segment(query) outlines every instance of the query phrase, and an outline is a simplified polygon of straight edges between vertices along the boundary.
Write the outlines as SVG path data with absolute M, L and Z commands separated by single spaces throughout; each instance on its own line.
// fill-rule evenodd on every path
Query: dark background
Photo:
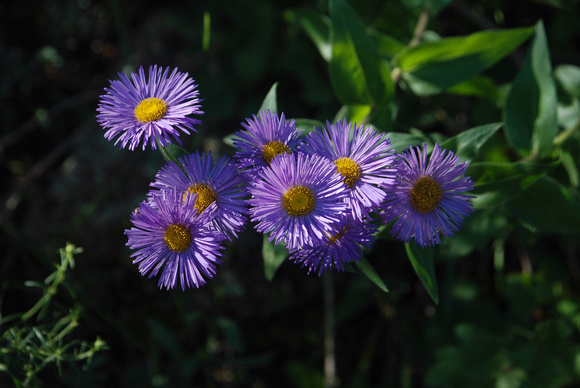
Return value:
M 122 150 L 105 140 L 95 118 L 99 95 L 117 73 L 155 64 L 179 68 L 198 81 L 204 113 L 198 135 L 182 136 L 185 148 L 232 155 L 234 150 L 222 142 L 222 138 L 241 128 L 240 123 L 256 112 L 273 83 L 278 82 L 278 107 L 289 118 L 333 119 L 340 106 L 332 92 L 325 63 L 304 32 L 285 18 L 285 10 L 303 7 L 327 13 L 327 1 L 208 1 L 170 2 L 144 0 L 2 1 L 0 15 L 0 280 L 3 284 L 3 314 L 28 309 L 40 294 L 10 285 L 29 280 L 41 281 L 53 270 L 58 248 L 69 241 L 84 248 L 66 282 L 75 293 L 58 294 L 59 303 L 83 305 L 83 316 L 74 336 L 89 341 L 100 335 L 110 347 L 97 355 L 87 370 L 66 368 L 61 378 L 50 368 L 41 376 L 47 386 L 160 387 L 201 386 L 296 387 L 319 386 L 323 370 L 323 280 L 292 263 L 283 263 L 272 282 L 265 281 L 261 252 L 262 237 L 249 226 L 238 241 L 228 245 L 225 261 L 214 278 L 199 290 L 158 290 L 157 279 L 142 278 L 131 261 L 123 230 L 130 227 L 129 214 L 145 198 L 149 183 L 164 162 L 159 152 Z M 332 272 L 335 302 L 337 375 L 341 386 L 437 387 L 437 376 L 456 376 L 452 386 L 492 386 L 497 376 L 487 364 L 506 354 L 505 376 L 520 367 L 533 377 L 533 371 L 547 371 L 526 386 L 577 386 L 578 324 L 560 317 L 558 303 L 565 297 L 578 302 L 577 236 L 537 236 L 505 219 L 492 219 L 482 242 L 465 253 L 441 251 L 436 263 L 441 302 L 436 307 L 414 273 L 401 243 L 382 238 L 366 256 L 391 290 L 385 294 L 361 274 Z M 580 14 L 578 1 L 454 1 L 431 19 L 427 28 L 444 37 L 463 35 L 490 28 L 527 27 L 544 20 L 554 67 L 560 63 L 580 64 Z M 451 136 L 461 130 L 500 120 L 502 110 L 491 102 L 447 95 L 424 98 L 398 92 L 399 113 L 394 132 L 414 127 Z M 419 13 L 396 1 L 365 0 L 351 3 L 365 24 L 407 43 L 410 39 Z M 525 55 L 525 45 L 486 72 L 499 83 L 511 82 Z M 493 262 L 493 235 L 506 239 L 506 265 L 499 273 Z M 212 18 L 209 50 L 202 49 L 204 12 Z M 477 215 L 465 225 L 465 233 L 478 233 Z M 537 328 L 559 317 L 554 330 Z M 532 360 L 519 363 L 519 354 L 533 354 Z

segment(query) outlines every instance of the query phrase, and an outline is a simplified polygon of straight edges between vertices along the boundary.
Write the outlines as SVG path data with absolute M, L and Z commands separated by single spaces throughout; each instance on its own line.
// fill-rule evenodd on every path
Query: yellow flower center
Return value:
M 166 229 L 164 233 L 164 239 L 167 246 L 173 251 L 180 253 L 188 249 L 191 244 L 192 238 L 191 233 L 187 227 L 181 224 L 177 224 L 173 225 L 169 225 Z
M 199 214 L 205 210 L 210 204 L 217 200 L 217 194 L 208 184 L 204 183 L 196 183 L 189 186 L 188 191 L 192 194 L 197 194 L 196 201 L 193 208 L 197 208 L 197 213 Z M 184 199 L 185 199 L 186 194 L 185 192 Z
M 153 97 L 145 99 L 138 104 L 134 111 L 136 117 L 140 122 L 145 123 L 158 120 L 162 118 L 165 114 L 167 110 L 167 105 L 165 101 L 161 99 Z
M 436 208 L 443 196 L 443 191 L 441 185 L 431 177 L 425 176 L 421 176 L 415 183 L 411 191 L 411 195 L 410 195 L 412 207 L 420 213 L 428 213 L 432 211 Z
M 304 186 L 296 186 L 285 193 L 282 200 L 283 202 L 283 207 L 290 216 L 301 216 L 309 214 L 315 208 L 315 198 L 312 190 Z
M 347 157 L 343 157 L 335 160 L 334 162 L 337 167 L 337 171 L 343 176 L 343 180 L 348 188 L 352 188 L 356 183 L 360 177 L 361 173 L 361 168 L 356 162 L 351 159 Z
M 340 231 L 333 236 L 331 236 L 329 237 L 329 241 L 328 243 L 329 245 L 334 243 L 342 238 L 346 232 L 346 226 L 343 226 Z
M 270 142 L 264 146 L 262 151 L 263 157 L 267 164 L 270 165 L 271 161 L 277 156 L 283 154 L 290 154 L 291 152 L 290 148 L 285 144 L 281 142 L 275 140 Z

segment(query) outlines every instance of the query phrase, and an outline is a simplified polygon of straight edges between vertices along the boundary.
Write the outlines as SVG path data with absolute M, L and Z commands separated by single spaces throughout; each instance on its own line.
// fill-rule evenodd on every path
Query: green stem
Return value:
M 559 147 L 570 137 L 580 130 L 580 119 L 573 127 L 560 133 L 559 135 L 554 138 L 553 142 L 554 146 Z

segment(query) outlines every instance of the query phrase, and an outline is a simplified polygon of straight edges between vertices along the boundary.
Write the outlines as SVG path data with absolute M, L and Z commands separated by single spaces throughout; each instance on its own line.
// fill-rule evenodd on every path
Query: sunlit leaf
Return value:
M 337 98 L 344 104 L 359 104 L 375 106 L 382 103 L 391 97 L 393 93 L 393 85 L 388 64 L 381 57 L 373 41 L 367 32 L 361 21 L 348 3 L 344 0 L 330 0 L 329 4 L 331 19 L 331 33 L 332 55 L 329 65 L 330 78 Z
M 475 157 L 480 149 L 487 141 L 490 137 L 494 135 L 503 124 L 504 123 L 494 123 L 490 124 L 479 126 L 463 132 L 455 136 L 440 144 L 441 148 L 447 149 L 454 152 L 457 155 L 464 161 L 469 162 Z
M 424 43 L 402 52 L 394 58 L 394 64 L 401 68 L 403 78 L 414 92 L 421 95 L 435 94 L 474 77 L 503 58 L 526 40 L 533 32 L 533 28 L 522 28 L 518 29 L 481 31 L 465 37 L 444 38 L 438 41 Z

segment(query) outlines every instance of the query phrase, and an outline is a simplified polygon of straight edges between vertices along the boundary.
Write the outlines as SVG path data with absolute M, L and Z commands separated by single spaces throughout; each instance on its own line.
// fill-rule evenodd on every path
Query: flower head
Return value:
M 181 73 L 175 69 L 169 74 L 169 68 L 164 69 L 156 65 L 149 68 L 149 75 L 147 80 L 144 69 L 140 67 L 138 73 L 132 73 L 130 79 L 123 73 L 119 73 L 120 80 L 112 80 L 109 88 L 105 88 L 106 94 L 101 96 L 98 108 L 97 122 L 106 130 L 105 137 L 108 141 L 118 136 L 114 144 L 121 143 L 121 148 L 136 149 L 142 141 L 143 151 L 149 142 L 152 149 L 156 149 L 156 140 L 162 145 L 171 144 L 170 135 L 180 144 L 179 136 L 181 131 L 189 135 L 189 130 L 198 132 L 193 126 L 201 123 L 201 121 L 187 116 L 191 114 L 201 114 L 197 86 L 193 79 L 189 78 L 187 73 Z
M 253 115 L 253 119 L 247 119 L 247 123 L 240 123 L 246 130 L 235 132 L 234 145 L 237 149 L 235 156 L 236 162 L 239 169 L 244 171 L 250 179 L 253 179 L 279 155 L 295 153 L 302 131 L 297 130 L 294 120 L 287 121 L 283 112 L 279 118 L 276 113 L 269 110 L 267 111 L 259 111 L 260 119 Z
M 172 189 L 197 195 L 194 205 L 198 213 L 203 212 L 210 204 L 215 203 L 216 207 L 211 220 L 211 225 L 226 236 L 230 241 L 242 230 L 247 220 L 247 186 L 245 181 L 240 175 L 227 156 L 223 156 L 214 162 L 211 155 L 200 154 L 196 152 L 179 159 L 181 166 L 172 161 L 167 164 L 156 174 L 156 179 L 150 186 L 161 189 Z
M 395 151 L 388 139 L 371 128 L 355 127 L 345 119 L 334 124 L 327 123 L 327 129 L 312 131 L 299 147 L 301 151 L 326 157 L 335 164 L 336 172 L 341 176 L 347 187 L 349 194 L 347 198 L 352 217 L 360 219 L 367 217 L 370 211 L 377 209 L 384 200 L 387 194 L 383 188 L 387 188 L 394 183 L 396 171 L 394 167 L 395 159 Z
M 473 183 L 470 178 L 464 176 L 467 168 L 467 162 L 459 162 L 459 157 L 450 152 L 442 151 L 439 145 L 435 144 L 434 150 L 428 162 L 425 142 L 422 153 L 419 147 L 411 148 L 401 155 L 397 167 L 397 179 L 393 188 L 384 205 L 382 216 L 385 223 L 396 219 L 390 232 L 393 236 L 402 240 L 406 243 L 414 236 L 415 243 L 424 247 L 440 243 L 439 232 L 445 236 L 453 236 L 453 232 L 458 230 L 466 216 L 473 211 L 473 207 L 469 200 L 472 196 L 464 193 L 473 189 Z
M 284 240 L 290 250 L 306 245 L 312 245 L 317 241 L 323 239 L 332 229 L 331 225 L 340 220 L 342 215 L 346 210 L 344 199 L 346 195 L 345 185 L 335 171 L 334 165 L 325 158 L 298 153 L 296 156 L 292 155 L 279 156 L 272 161 L 269 168 L 263 169 L 257 180 L 252 182 L 249 191 L 252 197 L 249 201 L 251 220 L 258 222 L 256 229 L 261 233 L 271 233 L 268 240 L 277 243 Z
M 177 283 L 178 274 L 182 289 L 201 286 L 206 283 L 204 277 L 213 278 L 216 272 L 216 265 L 223 263 L 220 257 L 224 236 L 214 229 L 205 227 L 210 222 L 211 212 L 215 210 L 215 205 L 209 207 L 199 215 L 194 207 L 196 196 L 186 193 L 185 198 L 182 192 L 171 190 L 164 190 L 157 193 L 152 205 L 143 201 L 140 206 L 130 217 L 134 227 L 124 231 L 128 238 L 127 246 L 137 251 L 130 256 L 135 258 L 133 263 L 139 263 L 139 270 L 142 275 L 149 273 L 149 278 L 156 275 L 162 269 L 162 273 L 159 282 L 159 287 L 174 288 Z
M 344 217 L 340 222 L 332 225 L 332 230 L 329 234 L 326 239 L 313 246 L 307 246 L 295 249 L 290 251 L 290 259 L 309 269 L 308 273 L 315 271 L 320 276 L 323 271 L 330 270 L 333 266 L 339 271 L 344 271 L 344 264 L 360 260 L 363 254 L 362 247 L 371 247 L 377 228 L 375 224 L 348 217 Z

